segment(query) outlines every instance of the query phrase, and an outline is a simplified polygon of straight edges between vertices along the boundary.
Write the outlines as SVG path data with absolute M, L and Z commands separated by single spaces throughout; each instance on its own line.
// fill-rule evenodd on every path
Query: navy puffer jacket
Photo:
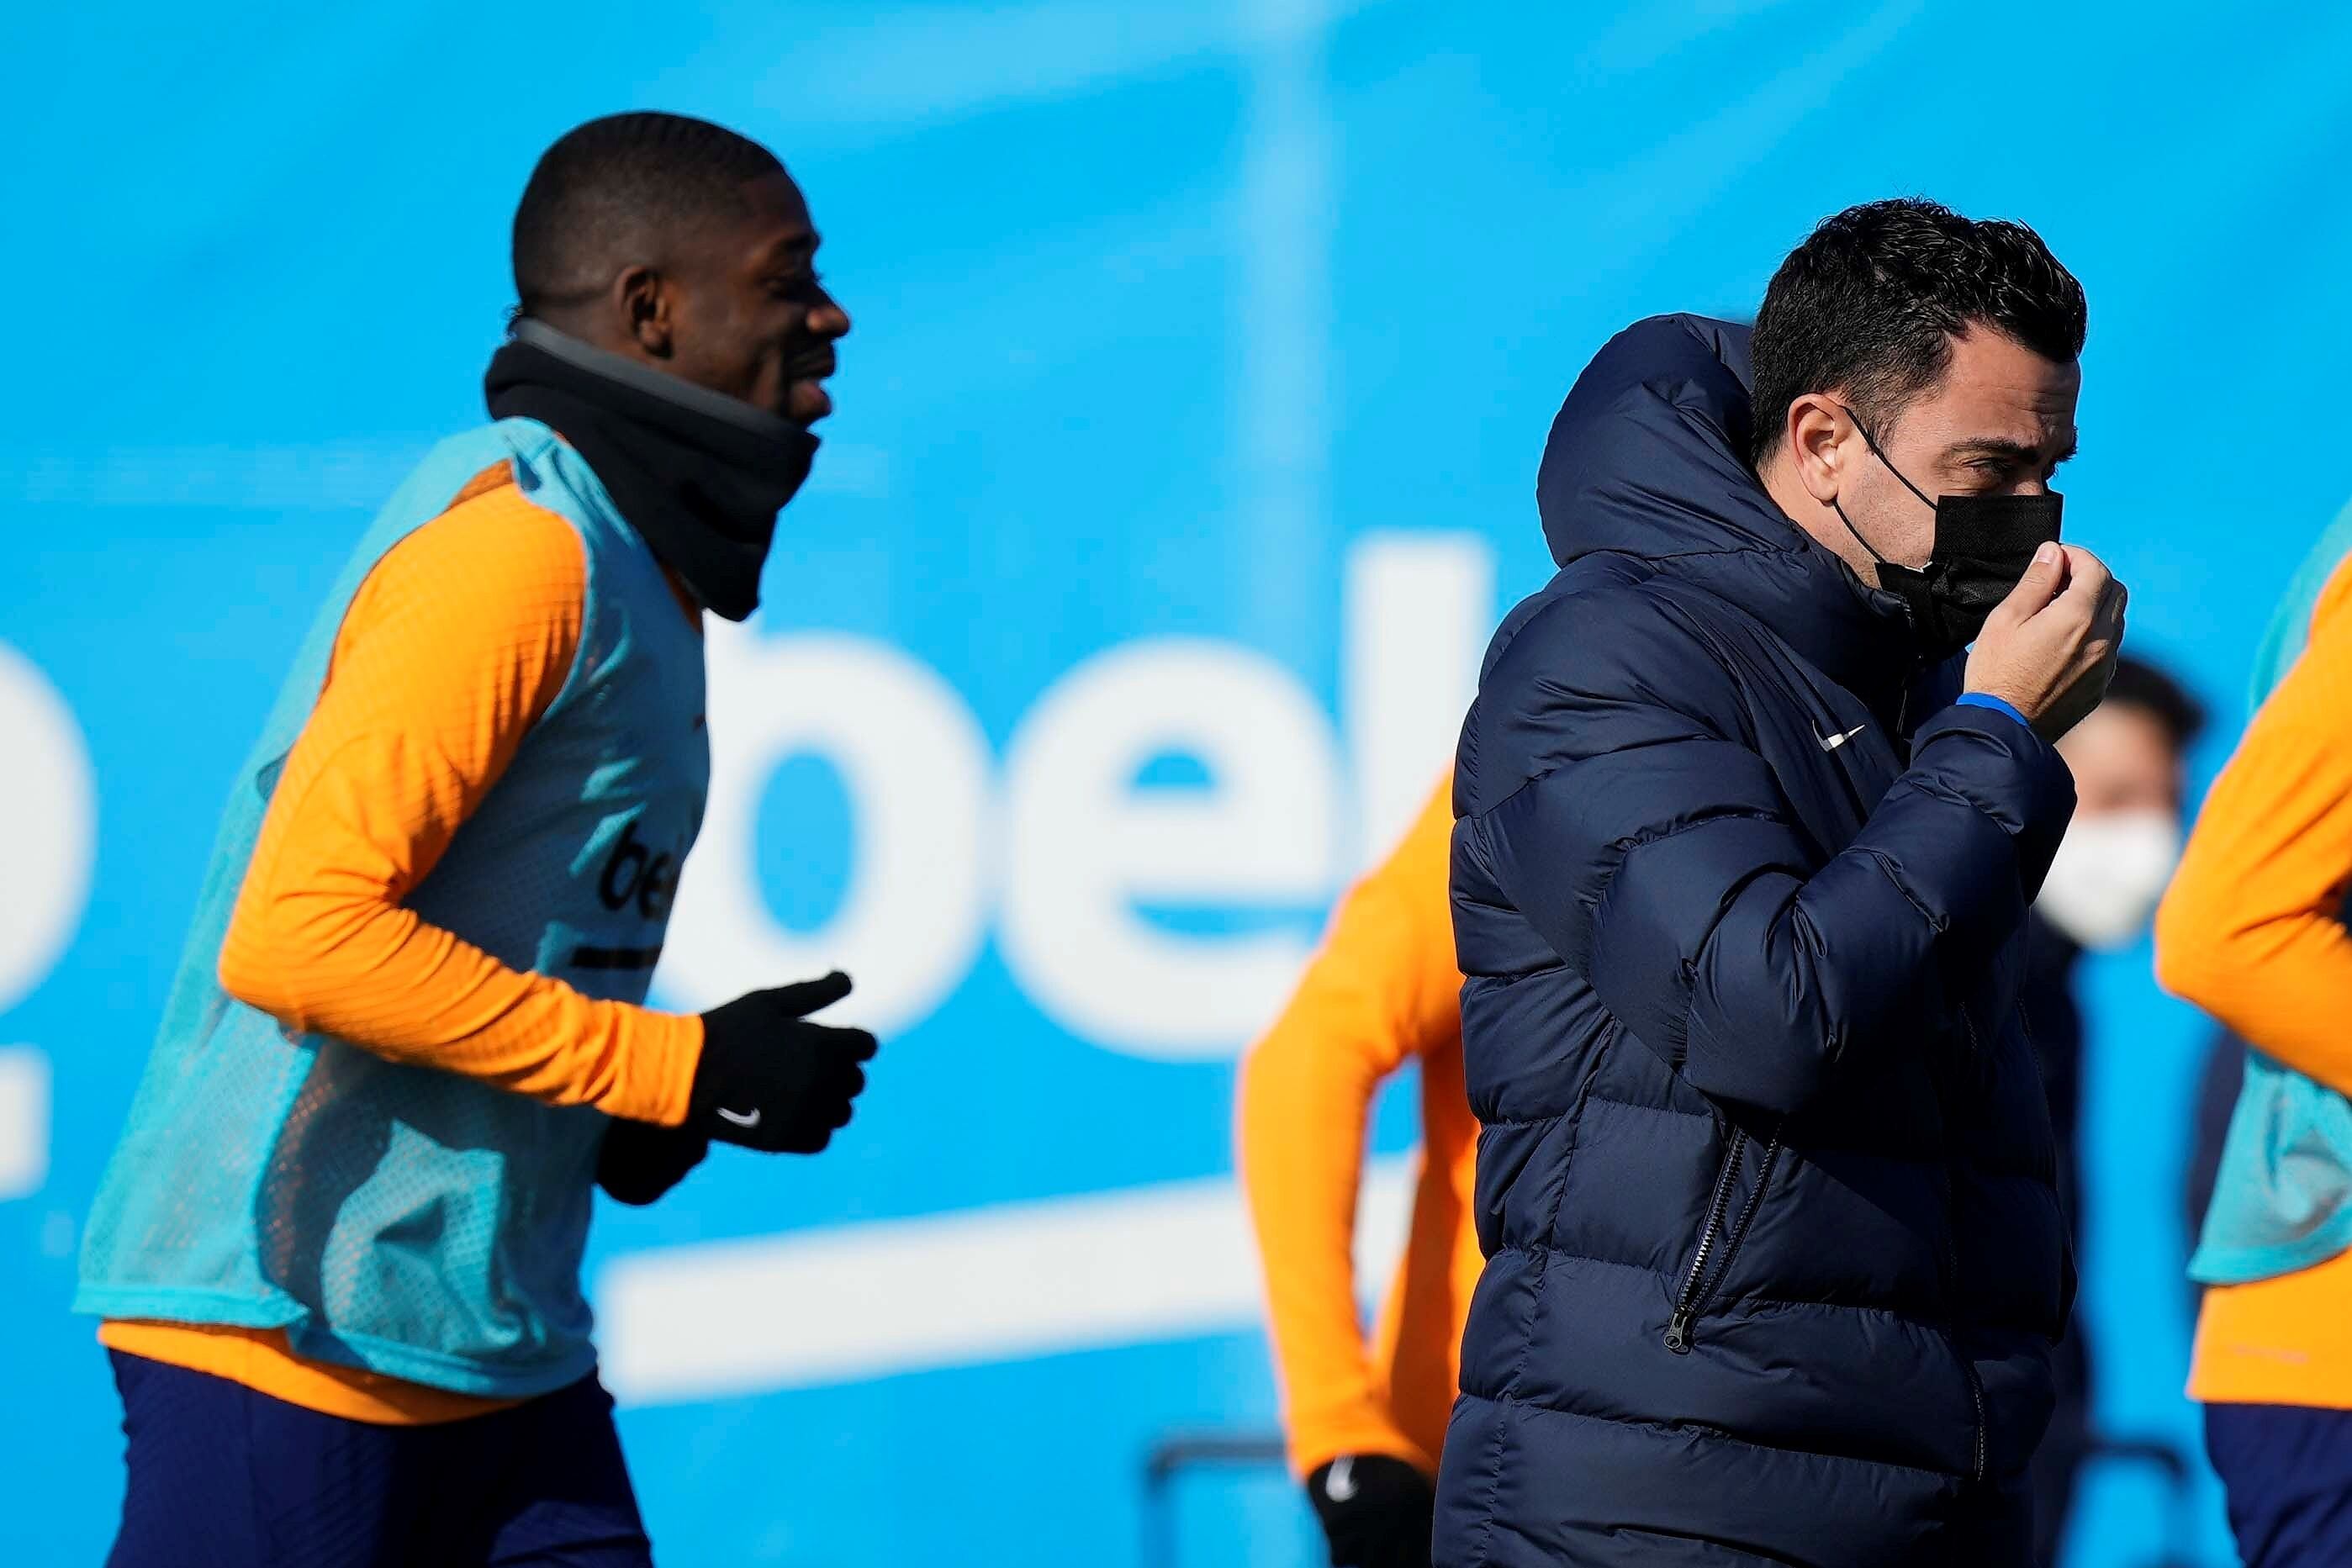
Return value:
M 2048 1359 L 2074 1288 L 2042 1085 L 2019 1007 L 2024 916 L 2073 810 L 2072 779 L 2052 748 L 2006 712 L 1954 702 L 1960 664 L 1921 668 L 1902 611 L 1789 523 L 1748 471 L 1746 329 L 1680 316 L 1643 321 L 1612 340 L 1580 379 L 1552 428 L 1538 496 L 1559 574 L 1508 617 L 1491 647 L 1458 751 L 1452 883 L 1470 1099 L 1482 1124 L 1476 1214 L 1487 1264 L 1472 1306 L 1439 1489 L 1436 1559 L 1443 1564 L 2024 1565 L 2031 1551 L 2024 1471 L 2052 1404 Z

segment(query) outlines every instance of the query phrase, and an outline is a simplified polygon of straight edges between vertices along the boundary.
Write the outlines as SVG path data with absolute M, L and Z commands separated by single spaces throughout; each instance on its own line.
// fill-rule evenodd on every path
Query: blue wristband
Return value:
M 2004 714 L 2030 729 L 2032 726 L 2021 711 L 2007 701 L 1990 694 L 1979 692 L 1967 692 L 1958 698 L 1955 706 L 1977 706 Z

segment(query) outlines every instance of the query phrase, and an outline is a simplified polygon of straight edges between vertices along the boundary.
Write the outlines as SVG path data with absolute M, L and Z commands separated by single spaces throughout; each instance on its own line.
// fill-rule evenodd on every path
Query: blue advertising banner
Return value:
M 656 985 L 681 1009 L 842 966 L 884 1047 L 854 1127 L 815 1161 L 721 1153 L 668 1203 L 599 1216 L 590 1273 L 606 1370 L 656 1544 L 668 1563 L 1135 1564 L 1316 1562 L 1310 1520 L 1278 1469 L 1187 1470 L 1151 1513 L 1145 1460 L 1171 1434 L 1270 1432 L 1277 1420 L 1231 1143 L 1234 1058 L 1282 1001 L 1335 894 L 1407 821 L 1444 768 L 1494 621 L 1549 570 L 1530 497 L 1545 427 L 1576 371 L 1616 328 L 1656 310 L 1750 313 L 1779 258 L 1825 213 L 1906 192 L 2035 224 L 2089 289 L 2092 328 L 2066 526 L 2131 585 L 2134 649 L 2171 665 L 2218 710 L 2204 770 L 2226 755 L 2260 628 L 2305 545 L 2352 489 L 2333 408 L 2352 209 L 2333 197 L 2352 158 L 2352 14 L 2294 5 L 2008 6 L 1928 0 L 1436 6 L 1386 0 L 796 4 L 182 7 L 120 1 L 11 16 L 9 220 L 20 361 L 0 400 L 0 1343 L 7 1345 L 0 1562 L 97 1562 L 121 1491 L 119 1411 L 89 1322 L 67 1314 L 80 1225 L 147 1051 L 225 792 L 310 615 L 366 518 L 435 438 L 480 420 L 479 372 L 502 333 L 510 210 L 537 153 L 579 120 L 638 106 L 709 116 L 774 146 L 809 193 L 828 285 L 854 316 L 814 481 L 785 514 L 756 620 L 709 636 L 713 793 Z M 2085 1295 L 2103 1428 L 2195 1449 L 2178 1176 L 2204 1023 L 2155 990 L 2145 947 L 2093 965 Z M 2147 1477 L 2118 1466 L 2093 1477 L 2072 1563 L 2147 1562 L 2166 1525 Z M 1396 1245 L 1413 1121 L 1407 1089 L 1383 1104 L 1366 1204 L 1368 1256 Z M 2199 1483 L 2200 1540 L 2222 1562 L 2210 1483 Z

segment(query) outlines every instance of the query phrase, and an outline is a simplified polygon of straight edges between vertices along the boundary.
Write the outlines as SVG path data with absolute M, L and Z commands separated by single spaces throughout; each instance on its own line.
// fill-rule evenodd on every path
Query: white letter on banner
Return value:
M 921 1021 L 961 983 L 983 938 L 982 836 L 989 784 L 988 743 L 961 697 L 929 667 L 876 640 L 831 633 L 769 637 L 713 623 L 708 646 L 711 786 L 703 830 L 682 878 L 659 976 L 665 1000 L 704 1009 L 742 993 L 845 969 L 858 988 L 843 1018 L 887 1034 Z M 786 758 L 815 754 L 838 768 L 852 805 L 854 841 L 849 883 L 835 915 L 823 930 L 803 936 L 781 925 L 761 894 L 756 846 L 760 810 L 768 782 Z
M 1070 1030 L 1108 1048 L 1158 1060 L 1211 1059 L 1234 1053 L 1277 1010 L 1309 952 L 1311 936 L 1297 930 L 1188 936 L 1153 925 L 1134 909 L 1137 900 L 1213 905 L 1320 903 L 1333 891 L 1339 766 L 1329 719 L 1290 674 L 1263 657 L 1218 642 L 1163 638 L 1121 644 L 1071 670 L 1027 715 L 1006 757 L 1007 862 L 1001 937 L 1005 958 L 1034 1001 Z M 1176 753 L 1199 759 L 1210 779 L 1201 788 L 1137 788 L 1136 776 L 1151 759 Z
M 1475 534 L 1378 532 L 1352 546 L 1346 565 L 1343 706 L 1356 774 L 1359 831 L 1358 863 L 1368 866 L 1385 856 L 1418 815 L 1440 776 L 1451 766 L 1494 618 L 1495 566 L 1493 548 Z
M 47 1056 L 29 1047 L 0 1048 L 0 1202 L 21 1197 L 38 1190 L 46 1181 L 49 1160 L 51 1110 L 50 1068 Z
M 8 1011 L 45 979 L 77 928 L 87 900 L 94 848 L 96 801 L 90 763 L 72 713 L 39 669 L 5 643 L 0 643 L 0 736 L 7 761 L 0 769 L 0 812 L 10 827 L 0 838 L 0 1014 Z

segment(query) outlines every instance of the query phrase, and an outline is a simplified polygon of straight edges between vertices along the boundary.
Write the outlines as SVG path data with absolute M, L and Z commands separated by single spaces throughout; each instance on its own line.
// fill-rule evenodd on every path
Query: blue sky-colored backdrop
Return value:
M 708 114 L 773 144 L 809 192 L 829 282 L 855 315 L 815 483 L 789 511 L 751 634 L 714 643 L 730 824 L 692 873 L 689 970 L 663 976 L 678 1004 L 849 947 L 890 1038 L 853 1136 L 813 1164 L 723 1155 L 665 1209 L 602 1222 L 593 1271 L 641 1490 L 667 1562 L 1139 1563 L 1144 1455 L 1168 1432 L 1264 1428 L 1274 1405 L 1227 1186 L 1232 1058 L 1340 883 L 1444 758 L 1443 708 L 1496 614 L 1548 570 L 1530 497 L 1544 427 L 1577 369 L 1616 327 L 1659 309 L 1744 312 L 1813 219 L 1852 201 L 1906 191 L 2035 224 L 2088 287 L 2093 321 L 2067 524 L 2132 586 L 2134 646 L 2177 666 L 2220 716 L 2200 776 L 2227 754 L 2257 635 L 2301 549 L 2352 490 L 2336 407 L 2352 210 L 2336 197 L 2352 157 L 2352 15 L 2297 4 L 1999 5 L 1945 0 L 1433 5 L 1390 0 L 499 6 L 29 6 L 1 23 L 17 369 L 0 391 L 0 1337 L 10 1348 L 0 1443 L 0 1560 L 94 1562 L 120 1489 L 117 1412 L 89 1326 L 64 1313 L 79 1223 L 144 1055 L 226 785 L 344 547 L 425 444 L 479 417 L 478 373 L 501 329 L 510 206 L 538 151 L 577 120 L 630 106 Z M 2098 1343 L 2104 1425 L 2193 1445 L 2176 1182 L 2201 1023 L 2155 992 L 2143 949 L 2094 966 L 2084 1309 Z M 1278 1480 L 1245 1472 L 1186 1477 L 1173 1499 L 1184 1563 L 1306 1563 L 1305 1515 Z M 2133 1565 L 2155 1555 L 2161 1511 L 2144 1477 L 2096 1477 L 2073 1562 Z M 1392 1094 L 1377 1145 L 1407 1146 L 1410 1103 Z M 2198 1498 L 2204 1552 L 2221 1562 L 2210 1488 Z

